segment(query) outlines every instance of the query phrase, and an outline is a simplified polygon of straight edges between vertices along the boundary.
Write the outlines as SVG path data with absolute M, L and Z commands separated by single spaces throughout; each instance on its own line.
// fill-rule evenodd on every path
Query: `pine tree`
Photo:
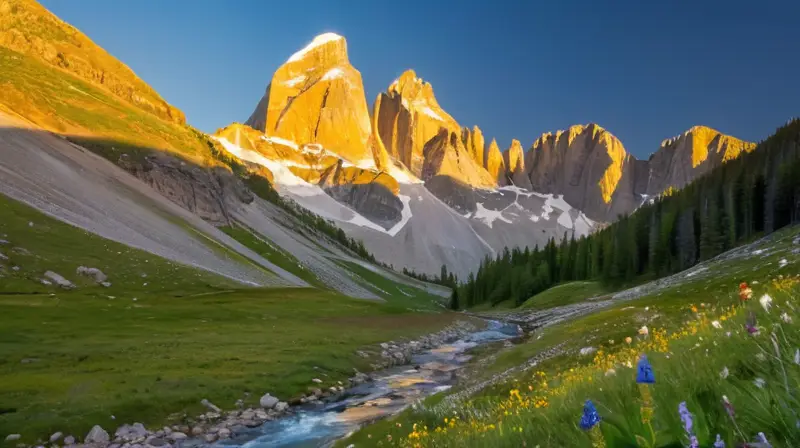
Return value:
M 459 310 L 460 306 L 458 294 L 458 288 L 453 288 L 452 291 L 449 304 L 449 308 L 456 311 Z

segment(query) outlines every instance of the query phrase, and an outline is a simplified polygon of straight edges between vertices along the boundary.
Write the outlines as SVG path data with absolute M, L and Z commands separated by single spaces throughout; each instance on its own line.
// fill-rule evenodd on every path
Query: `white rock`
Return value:
M 176 441 L 184 440 L 189 437 L 185 434 L 186 433 L 175 431 L 173 431 L 173 432 L 169 434 L 169 439 Z
M 206 399 L 201 399 L 201 404 L 210 410 L 216 413 L 222 412 L 221 411 L 221 409 Z
M 317 378 L 313 378 L 315 379 L 312 379 L 312 383 L 313 382 L 317 384 L 321 384 L 322 382 L 323 381 Z
M 105 281 L 100 283 L 102 286 L 107 288 L 112 286 L 113 285 L 109 282 Z
M 79 266 L 76 271 L 76 274 L 94 278 L 96 283 L 101 283 L 106 281 L 107 277 L 100 269 L 82 266 Z
M 271 409 L 275 407 L 279 402 L 279 400 L 268 393 L 267 393 L 260 398 L 259 402 L 260 406 L 266 409 Z
M 52 271 L 48 271 L 43 275 L 55 283 L 63 288 L 67 289 L 71 289 L 75 287 L 73 283 L 66 279 L 62 276 Z
M 220 439 L 226 439 L 230 437 L 231 433 L 230 429 L 226 428 L 223 428 L 219 430 L 217 434 Z
M 595 352 L 597 348 L 593 347 L 585 347 L 580 349 L 580 355 L 587 355 Z
M 18 434 L 9 434 L 5 439 L 5 441 L 9 442 L 10 441 L 15 441 L 20 439 L 22 435 Z
M 276 404 L 274 409 L 278 412 L 283 412 L 287 410 L 289 406 L 288 403 L 284 402 L 280 402 Z
M 50 436 L 49 441 L 52 443 L 54 443 L 60 439 L 63 435 L 63 433 L 61 432 L 56 432 Z
M 90 431 L 85 438 L 85 443 L 107 444 L 110 440 L 109 435 L 103 428 L 96 424 Z
M 69 435 L 64 438 L 64 444 L 67 445 L 71 445 L 75 444 L 75 440 L 74 436 L 70 435 Z

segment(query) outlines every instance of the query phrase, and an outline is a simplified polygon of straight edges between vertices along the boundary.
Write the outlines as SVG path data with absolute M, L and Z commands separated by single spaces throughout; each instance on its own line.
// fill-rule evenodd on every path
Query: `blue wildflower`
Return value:
M 718 434 L 717 433 L 715 442 L 713 445 L 714 448 L 725 448 L 725 444 L 720 435 Z
M 759 442 L 765 447 L 768 448 L 772 448 L 772 446 L 768 441 L 765 436 L 763 432 L 759 432 L 757 437 Z
M 586 400 L 585 405 L 584 403 L 583 413 L 579 423 L 581 428 L 587 431 L 591 429 L 599 423 L 601 419 L 594 405 L 591 400 Z
M 636 382 L 640 384 L 651 384 L 655 383 L 655 378 L 653 370 L 651 365 L 646 355 L 642 355 L 639 360 L 637 366 L 637 373 Z
M 688 435 L 692 435 L 693 423 L 692 415 L 689 411 L 687 407 L 686 402 L 681 402 L 678 408 L 681 420 L 684 426 L 685 431 Z

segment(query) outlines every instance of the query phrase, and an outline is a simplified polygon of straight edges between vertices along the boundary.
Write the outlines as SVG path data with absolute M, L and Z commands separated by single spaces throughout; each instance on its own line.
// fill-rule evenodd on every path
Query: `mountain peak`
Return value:
M 329 32 L 317 36 L 307 45 L 302 49 L 294 53 L 286 62 L 297 62 L 316 52 L 319 52 L 323 49 L 329 47 L 338 50 L 343 50 L 343 54 L 345 61 L 347 58 L 346 42 L 345 38 L 335 33 Z

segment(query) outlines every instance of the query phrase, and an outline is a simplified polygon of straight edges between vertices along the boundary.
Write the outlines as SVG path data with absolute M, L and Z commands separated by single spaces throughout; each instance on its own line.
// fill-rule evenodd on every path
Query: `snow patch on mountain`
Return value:
M 472 218 L 482 220 L 488 227 L 492 228 L 494 221 L 499 219 L 504 222 L 511 224 L 511 221 L 504 217 L 501 210 L 493 210 L 485 208 L 481 202 L 477 202 L 476 207 L 477 209 Z
M 289 62 L 295 62 L 301 60 L 307 54 L 315 48 L 320 46 L 326 43 L 338 40 L 343 39 L 343 37 L 337 34 L 333 33 L 325 33 L 315 37 L 307 46 L 295 53 L 286 61 Z

